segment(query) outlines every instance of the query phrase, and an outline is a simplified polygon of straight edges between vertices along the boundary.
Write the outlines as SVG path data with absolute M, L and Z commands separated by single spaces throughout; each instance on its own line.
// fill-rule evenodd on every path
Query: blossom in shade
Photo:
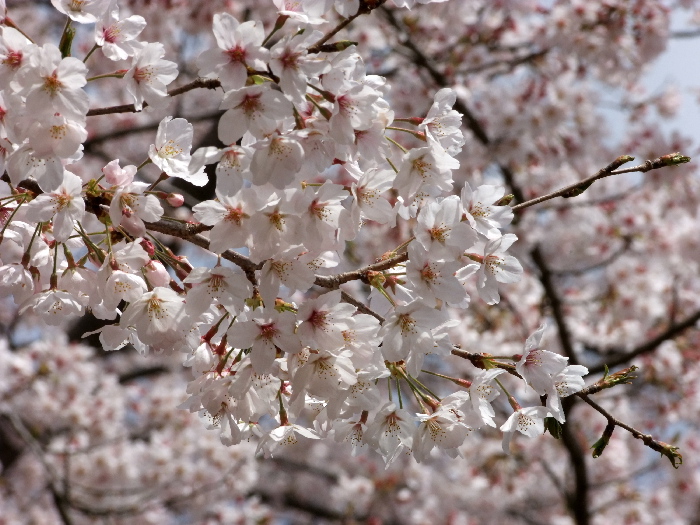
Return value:
M 184 325 L 185 317 L 185 301 L 176 292 L 168 288 L 156 287 L 151 291 L 144 294 L 128 306 L 122 315 L 119 325 L 124 328 L 132 326 L 142 342 L 158 349 L 172 348 L 183 339 L 183 333 L 188 327 Z
M 253 368 L 258 375 L 269 372 L 276 356 L 277 348 L 288 353 L 298 353 L 302 348 L 295 330 L 296 316 L 290 312 L 278 312 L 270 307 L 262 310 L 258 310 L 248 316 L 247 320 L 237 321 L 231 325 L 227 332 L 229 340 L 238 348 L 251 348 L 250 356 Z
M 510 442 L 516 430 L 529 437 L 536 437 L 544 434 L 544 419 L 552 414 L 550 409 L 542 406 L 533 406 L 517 409 L 500 428 L 503 434 L 502 448 L 505 454 L 510 454 Z
M 583 378 L 584 375 L 588 374 L 588 370 L 585 366 L 579 365 L 569 365 L 552 378 L 552 385 L 547 391 L 547 400 L 546 405 L 551 411 L 553 416 L 561 423 L 565 423 L 565 414 L 561 402 L 561 398 L 566 397 L 582 390 L 585 385 Z
M 383 457 L 387 466 L 403 451 L 409 451 L 412 445 L 415 428 L 414 419 L 407 411 L 398 408 L 391 402 L 382 407 L 364 433 L 364 441 L 380 453 Z

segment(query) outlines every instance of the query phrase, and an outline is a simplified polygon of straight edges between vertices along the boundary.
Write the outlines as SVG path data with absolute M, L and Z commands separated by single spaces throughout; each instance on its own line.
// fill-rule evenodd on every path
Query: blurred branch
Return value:
M 591 374 L 601 373 L 605 371 L 605 366 L 614 367 L 628 362 L 635 357 L 654 351 L 659 345 L 666 341 L 674 338 L 689 328 L 692 328 L 700 319 L 700 309 L 677 323 L 672 323 L 661 333 L 655 337 L 626 353 L 620 354 L 604 363 L 588 368 Z
M 564 355 L 569 358 L 569 364 L 574 365 L 579 364 L 578 359 L 575 353 L 571 335 L 565 319 L 562 303 L 558 292 L 554 284 L 552 273 L 542 253 L 541 247 L 537 244 L 531 252 L 531 256 L 540 273 L 540 281 L 544 289 L 545 295 L 549 303 L 558 329 L 558 334 Z

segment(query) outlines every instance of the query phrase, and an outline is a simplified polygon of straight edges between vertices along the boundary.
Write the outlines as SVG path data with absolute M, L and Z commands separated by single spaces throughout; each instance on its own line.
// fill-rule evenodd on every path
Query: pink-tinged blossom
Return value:
M 51 0 L 52 5 L 59 11 L 78 23 L 94 23 L 108 8 L 111 0 Z
M 191 157 L 190 152 L 193 136 L 193 126 L 186 119 L 169 117 L 164 118 L 159 125 L 155 143 L 149 147 L 149 157 L 153 163 L 169 176 L 183 179 L 197 186 L 205 186 L 209 179 L 202 168 L 198 169 L 195 173 L 191 173 L 190 166 Z
M 298 312 L 298 319 L 301 323 L 298 328 L 298 333 L 303 344 L 314 349 L 336 350 L 343 347 L 345 343 L 343 332 L 351 328 L 350 318 L 356 312 L 356 307 L 347 303 L 341 303 L 341 290 L 337 290 L 321 295 L 315 299 L 309 300 L 300 306 Z
M 166 105 L 168 95 L 166 86 L 178 77 L 177 64 L 163 59 L 165 49 L 162 43 L 145 43 L 133 55 L 131 67 L 124 76 L 127 91 L 134 97 L 135 110 L 139 111 L 143 108 L 144 102 L 157 108 Z
M 551 412 L 548 408 L 541 406 L 524 407 L 516 410 L 500 428 L 503 434 L 502 448 L 505 454 L 510 454 L 510 442 L 516 430 L 529 437 L 534 437 L 541 436 L 544 432 L 544 418 L 551 416 Z
M 342 419 L 343 420 L 336 419 L 333 424 L 333 436 L 336 442 L 348 442 L 352 447 L 352 457 L 356 456 L 361 451 L 366 448 L 367 445 L 364 440 L 364 436 L 366 423 L 353 419 L 348 420 Z
M 533 334 L 529 336 L 525 343 L 523 354 L 516 364 L 516 370 L 531 387 L 540 395 L 546 394 L 553 386 L 553 378 L 565 369 L 568 362 L 568 358 L 560 355 L 540 348 L 546 324 L 542 324 Z
M 34 117 L 48 116 L 59 113 L 68 119 L 84 122 L 89 106 L 89 99 L 87 94 L 82 88 L 86 83 L 87 68 L 83 62 L 73 57 L 63 58 L 60 51 L 55 45 L 45 44 L 42 48 L 35 48 L 29 56 L 28 63 L 22 67 L 16 76 L 16 81 L 22 88 L 20 93 L 26 96 L 26 107 L 30 108 Z
M 326 71 L 330 66 L 327 60 L 318 53 L 308 54 L 307 49 L 322 37 L 322 32 L 314 30 L 306 30 L 305 32 L 283 38 L 271 48 L 270 57 L 270 67 L 272 71 L 279 79 L 279 84 L 284 94 L 296 104 L 304 104 L 308 80 L 317 78 Z
M 261 45 L 265 37 L 263 25 L 258 21 L 249 21 L 241 23 L 234 17 L 227 13 L 219 13 L 214 15 L 213 24 L 213 32 L 219 49 L 210 49 L 203 52 L 197 60 L 200 77 L 209 78 L 219 78 L 225 90 L 236 90 L 245 86 L 248 75 L 247 67 L 259 71 L 266 71 L 269 51 Z
M 296 316 L 290 311 L 279 312 L 270 307 L 247 314 L 247 320 L 238 320 L 231 325 L 228 330 L 228 338 L 236 348 L 246 349 L 251 348 L 250 356 L 253 368 L 257 374 L 270 373 L 278 348 L 282 351 L 293 354 L 298 353 L 302 348 L 298 336 L 295 332 L 296 324 Z
M 212 268 L 197 267 L 192 270 L 183 282 L 194 285 L 187 293 L 187 312 L 191 315 L 200 315 L 217 303 L 222 305 L 230 312 L 234 314 L 242 311 L 244 300 L 252 295 L 253 290 L 250 282 L 241 270 L 223 266 Z
M 138 46 L 136 39 L 146 26 L 146 21 L 142 16 L 134 15 L 120 20 L 118 14 L 118 8 L 115 3 L 113 8 L 109 9 L 97 22 L 95 29 L 95 41 L 107 58 L 114 61 L 120 60 L 124 60 L 136 53 Z
M 429 138 L 440 144 L 446 151 L 449 155 L 457 155 L 460 151 L 465 142 L 461 129 L 462 121 L 462 117 L 460 113 L 452 108 L 456 100 L 456 93 L 451 88 L 445 88 L 440 90 L 435 94 L 434 102 L 426 116 L 418 127 L 419 130 L 424 131 Z
M 20 68 L 25 62 L 27 58 L 27 53 L 30 48 L 35 46 L 27 38 L 14 28 L 4 26 L 0 26 L 0 90 L 7 88 Z
M 514 283 L 520 280 L 523 269 L 520 263 L 516 258 L 505 253 L 508 248 L 517 240 L 517 236 L 513 234 L 506 234 L 501 237 L 488 241 L 483 249 L 484 256 L 469 254 L 472 259 L 481 263 L 477 276 L 477 290 L 481 298 L 488 304 L 497 304 L 500 300 L 497 283 Z
M 391 125 L 394 117 L 393 111 L 381 109 L 375 120 L 367 129 L 361 130 L 355 130 L 354 152 L 345 150 L 354 155 L 355 158 L 373 162 L 379 165 L 384 163 L 386 158 L 391 157 L 391 143 L 386 139 L 385 134 L 386 128 Z
M 281 93 L 272 90 L 268 83 L 260 85 L 254 85 L 226 93 L 219 108 L 227 110 L 221 118 L 218 125 L 218 136 L 224 144 L 232 145 L 241 138 L 247 130 L 257 139 L 263 138 L 276 130 L 283 119 L 292 115 L 292 105 Z
M 300 249 L 296 241 L 298 217 L 297 203 L 294 199 L 295 189 L 290 189 L 283 191 L 267 191 L 269 187 L 259 189 L 258 193 L 261 203 L 256 215 L 256 220 L 251 223 L 251 233 L 255 241 L 250 247 L 250 259 L 257 263 L 269 258 L 273 258 L 280 262 L 298 257 L 306 249 Z M 297 244 L 297 253 L 288 250 Z
M 473 229 L 465 222 L 461 222 L 462 214 L 462 207 L 458 196 L 450 196 L 439 201 L 431 202 L 420 211 L 414 232 L 417 242 L 435 259 L 454 260 L 476 243 L 477 236 Z
M 188 327 L 185 323 L 185 304 L 183 299 L 171 289 L 162 287 L 156 287 L 150 292 L 144 294 L 128 306 L 122 315 L 119 326 L 126 327 L 133 326 L 140 340 L 144 343 L 158 350 L 172 349 L 183 340 L 184 333 Z
M 114 226 L 122 226 L 132 235 L 136 237 L 143 237 L 146 233 L 146 228 L 144 222 L 157 222 L 162 216 L 164 211 L 157 197 L 153 195 L 144 193 L 150 185 L 144 182 L 133 182 L 122 187 L 117 187 L 110 203 L 109 215 Z M 135 166 L 126 166 L 125 169 L 131 167 Z
M 210 242 L 209 249 L 215 253 L 222 253 L 229 249 L 241 248 L 245 245 L 250 235 L 250 220 L 258 208 L 258 201 L 257 192 L 252 188 L 244 188 L 233 196 L 223 195 L 217 192 L 218 201 L 211 200 L 202 202 L 194 206 L 193 210 L 195 219 L 204 224 L 213 227 L 209 234 Z
M 422 301 L 416 300 L 406 305 L 400 305 L 387 317 L 378 334 L 383 340 L 381 350 L 385 359 L 391 362 L 396 362 L 406 360 L 410 353 L 414 352 L 426 354 L 433 350 L 434 344 L 433 335 L 431 331 L 443 322 L 443 314 L 431 307 L 426 306 Z
M 132 183 L 137 170 L 136 166 L 132 165 L 128 165 L 123 168 L 120 167 L 118 158 L 106 164 L 102 169 L 106 182 L 112 186 L 126 186 Z
M 387 466 L 396 459 L 401 452 L 412 450 L 412 438 L 415 429 L 414 418 L 406 411 L 398 408 L 391 402 L 382 407 L 364 433 L 364 441 L 371 447 L 381 454 Z
M 412 149 L 405 156 L 399 168 L 394 185 L 399 191 L 399 196 L 403 198 L 406 203 L 410 203 L 420 191 L 432 191 L 436 189 L 441 192 L 452 190 L 452 170 L 459 168 L 459 162 L 455 159 L 434 145 L 429 145 L 425 147 Z
M 340 145 L 352 145 L 355 141 L 355 130 L 367 130 L 377 120 L 378 108 L 375 104 L 380 97 L 380 93 L 365 84 L 352 83 L 343 86 L 342 91 L 335 93 L 335 100 L 330 121 L 330 128 L 331 136 Z
M 73 231 L 75 221 L 82 220 L 85 210 L 85 204 L 82 197 L 82 181 L 78 176 L 66 171 L 62 183 L 54 192 L 42 194 L 26 205 L 31 217 L 37 221 L 48 221 L 52 219 L 54 238 L 59 242 L 66 242 Z
M 165 287 L 169 286 L 171 279 L 170 275 L 164 265 L 159 260 L 150 260 L 143 268 L 143 274 L 150 287 Z
M 579 365 L 569 365 L 552 378 L 552 385 L 547 391 L 547 400 L 546 405 L 551 411 L 553 416 L 561 423 L 565 423 L 565 414 L 561 402 L 561 398 L 569 396 L 581 390 L 585 387 L 583 376 L 588 374 L 588 370 L 585 366 Z
M 500 230 L 510 223 L 513 218 L 513 209 L 509 206 L 498 206 L 494 205 L 504 196 L 505 188 L 488 185 L 481 185 L 474 192 L 466 182 L 460 196 L 466 216 L 471 226 L 479 233 L 489 239 L 495 239 L 501 236 Z

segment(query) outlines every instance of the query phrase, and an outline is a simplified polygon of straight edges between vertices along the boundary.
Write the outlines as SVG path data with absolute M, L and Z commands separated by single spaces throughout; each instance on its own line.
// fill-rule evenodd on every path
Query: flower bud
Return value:
M 166 200 L 170 206 L 177 208 L 178 207 L 182 206 L 184 203 L 184 199 L 183 195 L 174 193 L 171 193 L 167 195 Z
M 144 268 L 145 276 L 153 287 L 168 287 L 170 280 L 170 276 L 162 263 L 156 260 L 151 260 Z

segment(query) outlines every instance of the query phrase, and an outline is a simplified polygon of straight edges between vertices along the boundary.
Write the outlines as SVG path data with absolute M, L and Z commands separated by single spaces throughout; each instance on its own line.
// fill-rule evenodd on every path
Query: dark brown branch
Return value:
M 83 145 L 86 150 L 95 145 L 115 139 L 119 139 L 129 135 L 154 131 L 159 127 L 161 121 L 138 126 L 132 126 L 94 137 L 85 141 Z M 184 117 L 189 123 L 211 120 L 221 116 L 222 111 L 215 112 L 202 115 Z
M 523 202 L 512 207 L 515 212 L 531 206 L 560 196 L 567 197 L 575 196 L 581 193 L 594 182 L 599 179 L 613 175 L 634 172 L 640 172 L 644 173 L 655 169 L 687 162 L 691 159 L 684 157 L 677 153 L 672 153 L 657 158 L 653 160 L 647 160 L 644 164 L 624 169 L 618 169 L 622 164 L 632 161 L 633 157 L 625 155 L 619 157 L 607 166 L 595 174 L 579 182 L 567 186 L 548 194 Z
M 324 44 L 339 32 L 350 24 L 357 18 L 363 15 L 368 14 L 375 9 L 376 9 L 386 2 L 386 0 L 360 0 L 360 4 L 357 13 L 344 20 L 334 28 L 327 33 L 313 45 L 308 48 L 308 53 L 316 53 L 321 52 Z
M 577 525 L 588 525 L 590 521 L 589 499 L 588 495 L 590 485 L 586 462 L 585 454 L 571 424 L 564 424 L 562 427 L 561 439 L 564 446 L 568 453 L 570 462 L 572 466 L 575 481 L 573 491 L 567 491 L 566 498 L 567 506 Z M 572 406 L 573 399 L 569 401 L 569 406 Z
M 609 423 L 626 430 L 631 433 L 633 437 L 640 440 L 648 447 L 662 454 L 669 458 L 675 469 L 682 464 L 682 455 L 677 452 L 678 448 L 655 439 L 650 435 L 645 434 L 631 426 L 624 423 L 617 419 L 585 394 L 577 396 L 605 417 Z
M 183 86 L 169 90 L 167 95 L 174 97 L 192 90 L 200 88 L 215 89 L 221 87 L 220 81 L 217 79 L 206 79 L 198 78 L 193 81 Z M 92 109 L 88 111 L 87 116 L 94 116 L 121 113 L 132 113 L 137 112 L 134 104 L 124 104 L 126 105 L 121 105 L 99 108 Z M 144 103 L 143 108 L 147 107 L 149 103 Z

